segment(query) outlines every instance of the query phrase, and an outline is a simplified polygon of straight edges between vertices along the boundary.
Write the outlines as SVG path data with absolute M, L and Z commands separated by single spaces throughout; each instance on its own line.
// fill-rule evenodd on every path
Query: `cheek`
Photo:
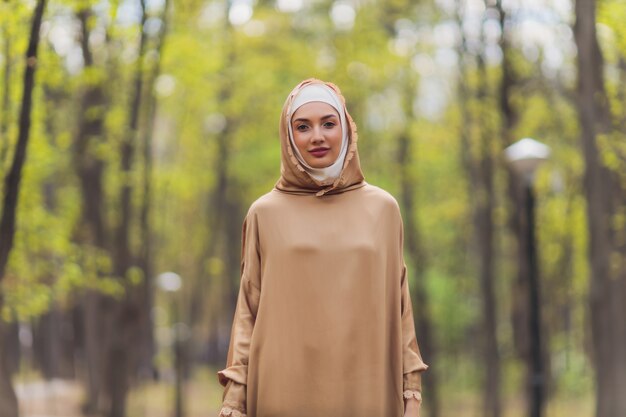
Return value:
M 332 136 L 331 140 L 332 140 L 334 145 L 340 147 L 342 143 L 342 136 L 341 129 L 338 129 Z
M 294 141 L 296 146 L 301 153 L 306 149 L 308 142 L 308 140 L 305 135 L 297 131 L 294 131 L 293 134 Z

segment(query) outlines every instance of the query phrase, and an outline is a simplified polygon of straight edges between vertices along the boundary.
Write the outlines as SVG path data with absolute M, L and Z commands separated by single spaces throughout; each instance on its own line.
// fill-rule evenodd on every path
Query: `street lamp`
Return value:
M 173 272 L 164 272 L 157 277 L 157 281 L 160 288 L 164 291 L 171 294 L 170 298 L 170 317 L 172 328 L 173 340 L 173 354 L 175 362 L 175 404 L 174 417 L 183 417 L 183 403 L 182 388 L 183 382 L 181 342 L 179 320 L 179 313 L 177 304 L 175 294 L 182 287 L 182 280 L 180 276 Z
M 534 175 L 537 167 L 549 157 L 550 153 L 549 147 L 531 138 L 524 138 L 505 149 L 505 155 L 514 170 L 522 176 L 524 189 L 524 202 L 526 222 L 525 226 L 526 248 L 525 254 L 528 267 L 528 295 L 530 342 L 530 417 L 541 417 L 543 407 L 545 382 L 541 349 L 541 323 L 539 285 L 535 230 L 535 198 L 533 189 Z

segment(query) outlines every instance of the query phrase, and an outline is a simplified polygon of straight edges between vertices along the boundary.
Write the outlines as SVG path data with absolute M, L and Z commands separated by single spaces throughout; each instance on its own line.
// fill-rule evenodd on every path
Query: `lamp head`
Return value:
M 505 156 L 515 171 L 522 175 L 527 181 L 532 182 L 537 167 L 549 157 L 551 151 L 549 147 L 531 138 L 523 138 L 505 149 Z

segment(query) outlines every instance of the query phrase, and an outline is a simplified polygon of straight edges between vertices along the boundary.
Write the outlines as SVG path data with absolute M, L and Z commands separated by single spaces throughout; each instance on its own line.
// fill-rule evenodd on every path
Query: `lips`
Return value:
M 310 154 L 316 157 L 320 158 L 325 156 L 330 150 L 330 148 L 322 147 L 318 148 L 315 148 L 311 150 L 308 151 Z

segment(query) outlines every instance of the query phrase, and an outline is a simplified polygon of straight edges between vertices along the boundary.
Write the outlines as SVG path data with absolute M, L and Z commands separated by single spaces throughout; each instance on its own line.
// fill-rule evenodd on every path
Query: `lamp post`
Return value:
M 160 288 L 164 291 L 170 294 L 169 300 L 170 304 L 170 318 L 173 337 L 173 352 L 175 371 L 175 404 L 174 417 L 183 417 L 183 398 L 182 393 L 183 377 L 182 366 L 181 343 L 178 306 L 176 300 L 175 293 L 182 287 L 182 280 L 180 276 L 173 272 L 164 272 L 157 277 L 157 281 Z
M 530 349 L 529 389 L 530 395 L 530 417 L 541 417 L 543 408 L 545 379 L 544 374 L 544 369 L 541 351 L 541 311 L 535 229 L 535 197 L 533 187 L 535 171 L 539 165 L 549 157 L 550 153 L 549 147 L 531 138 L 524 138 L 505 149 L 505 155 L 514 170 L 521 175 L 524 189 L 525 233 L 526 244 L 525 252 L 528 269 L 528 294 Z

